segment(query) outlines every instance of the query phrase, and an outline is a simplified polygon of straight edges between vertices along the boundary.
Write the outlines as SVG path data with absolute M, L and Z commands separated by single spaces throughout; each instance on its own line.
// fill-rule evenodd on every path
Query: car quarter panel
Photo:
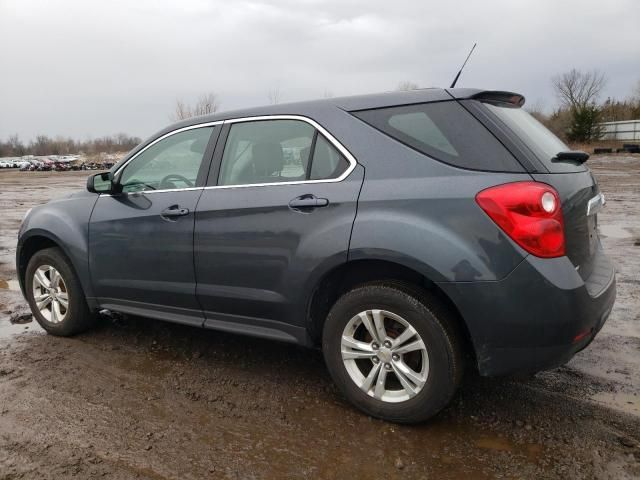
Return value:
M 365 179 L 358 203 L 358 211 L 352 234 L 349 255 L 349 260 L 378 259 L 394 261 L 419 271 L 432 281 L 459 281 L 492 280 L 503 278 L 522 261 L 527 254 L 502 232 L 475 202 L 475 195 L 483 189 L 499 184 L 532 179 L 527 173 L 480 172 L 453 167 L 426 156 L 392 139 L 341 109 L 339 113 L 317 112 L 316 119 L 346 146 L 365 168 Z

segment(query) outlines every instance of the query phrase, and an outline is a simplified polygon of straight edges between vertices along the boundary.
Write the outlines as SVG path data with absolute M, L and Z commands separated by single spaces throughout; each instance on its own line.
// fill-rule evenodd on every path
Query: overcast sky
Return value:
M 39 134 L 72 136 L 81 139 L 120 132 L 145 137 L 167 124 L 177 98 L 192 103 L 201 92 L 217 92 L 224 110 L 268 103 L 268 90 L 279 88 L 283 102 L 320 98 L 329 93 L 336 96 L 392 90 L 405 79 L 423 86 L 448 86 L 474 41 L 479 44 L 459 82 L 459 86 L 512 90 L 526 95 L 528 103 L 539 103 L 550 110 L 555 103 L 549 78 L 570 68 L 603 70 L 608 78 L 605 96 L 627 97 L 640 78 L 640 0 L 549 0 L 417 1 L 287 0 L 274 1 L 154 0 L 0 0 L 0 139 L 17 132 L 24 140 Z

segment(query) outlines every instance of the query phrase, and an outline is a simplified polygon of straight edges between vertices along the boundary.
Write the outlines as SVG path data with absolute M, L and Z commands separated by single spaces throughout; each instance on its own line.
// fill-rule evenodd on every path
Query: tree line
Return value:
M 58 136 L 53 138 L 43 135 L 39 135 L 29 142 L 23 142 L 18 135 L 11 135 L 6 141 L 0 140 L 0 157 L 20 157 L 26 155 L 46 156 L 47 155 L 62 155 L 84 153 L 84 154 L 111 153 L 124 152 L 132 149 L 141 142 L 140 138 L 121 133 L 114 135 L 80 141 L 71 138 Z

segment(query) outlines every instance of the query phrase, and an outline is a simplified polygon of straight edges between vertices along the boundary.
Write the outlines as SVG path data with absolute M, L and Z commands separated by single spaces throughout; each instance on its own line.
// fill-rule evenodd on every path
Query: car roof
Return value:
M 271 115 L 296 114 L 300 115 L 311 114 L 315 110 L 333 106 L 349 112 L 353 111 L 387 107 L 397 105 L 404 105 L 467 98 L 483 92 L 483 90 L 462 88 L 457 89 L 426 88 L 407 91 L 398 91 L 330 98 L 306 101 L 260 106 L 242 109 L 219 112 L 212 114 L 194 117 L 173 124 L 168 130 L 202 123 L 226 120 L 235 118 Z
M 337 108 L 347 112 L 386 107 L 469 98 L 492 92 L 484 89 L 460 88 L 449 89 L 437 88 L 425 88 L 407 91 L 397 91 L 321 99 L 308 101 L 270 105 L 221 112 L 189 118 L 169 125 L 157 132 L 132 150 L 110 170 L 115 171 L 132 156 L 138 153 L 147 143 L 168 133 L 189 126 L 238 118 L 277 115 L 301 115 L 313 118 L 315 113 L 333 108 Z M 509 92 L 493 92 L 502 95 L 515 95 Z

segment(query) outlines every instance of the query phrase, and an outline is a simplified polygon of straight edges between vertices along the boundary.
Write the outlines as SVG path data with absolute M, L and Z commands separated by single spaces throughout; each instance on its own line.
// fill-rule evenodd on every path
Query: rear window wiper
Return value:
M 589 159 L 589 155 L 585 152 L 576 150 L 577 151 L 563 151 L 556 154 L 551 160 L 553 162 L 570 162 L 579 164 L 583 164 L 585 162 Z

